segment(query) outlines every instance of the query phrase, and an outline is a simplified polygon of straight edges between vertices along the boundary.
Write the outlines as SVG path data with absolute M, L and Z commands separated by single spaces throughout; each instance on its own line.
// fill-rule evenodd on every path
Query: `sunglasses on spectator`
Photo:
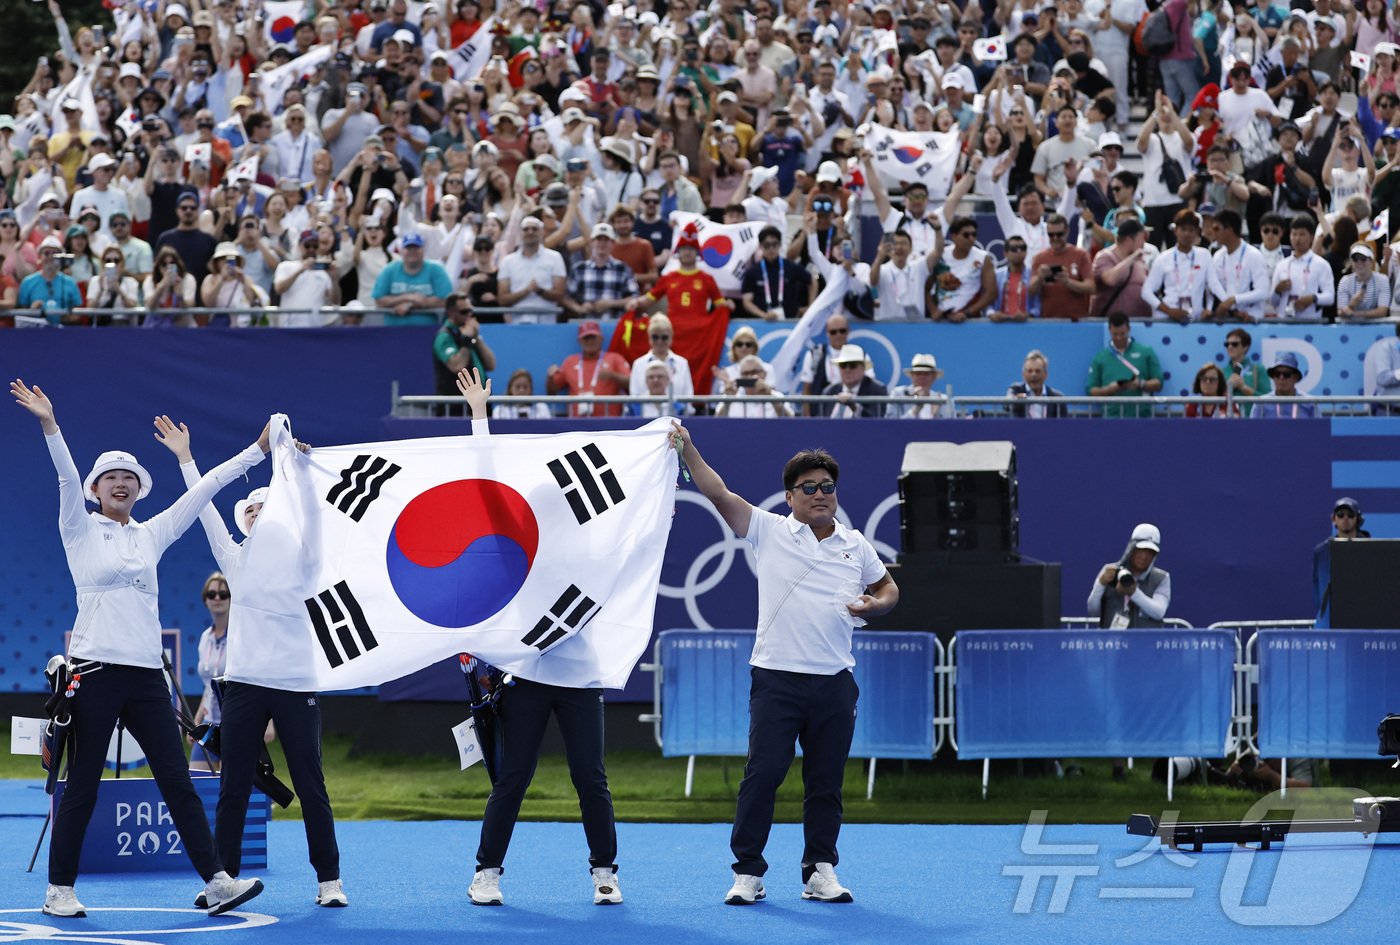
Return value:
M 732 346 L 737 348 L 742 347 L 758 348 L 756 342 L 747 340 L 735 340 L 732 344 Z
M 222 591 L 210 590 L 204 594 L 206 600 L 229 600 L 231 596 L 230 592 L 226 590 Z
M 848 328 L 830 328 L 826 330 L 829 335 L 842 334 L 848 334 L 849 330 Z
M 1024 244 L 1013 245 L 1007 244 L 1005 248 L 1007 252 L 1025 252 L 1027 248 Z
M 1020 109 L 1014 109 L 1009 112 L 1010 117 L 1020 116 L 1024 116 L 1025 114 L 1024 110 Z
M 1047 229 L 1046 233 L 1049 238 L 1063 238 L 1067 236 L 1067 230 L 1061 230 L 1051 231 Z
M 1334 517 L 1351 518 L 1355 518 L 1355 514 L 1350 508 L 1339 508 L 1333 512 Z
M 805 482 L 798 484 L 795 488 L 800 489 L 803 494 L 810 496 L 814 495 L 819 491 L 825 495 L 830 495 L 834 493 L 837 485 L 835 481 L 830 479 L 819 482 Z
M 1242 342 L 1238 340 L 1227 340 L 1225 343 L 1225 347 L 1230 348 L 1236 348 L 1244 346 Z
M 672 333 L 650 333 L 649 338 L 656 340 L 668 340 L 672 338 Z
M 644 198 L 640 201 L 646 205 L 657 205 L 661 202 L 659 198 Z
M 1276 234 L 1280 234 L 1284 231 L 1279 227 L 1261 227 L 1261 234 L 1267 234 L 1271 233 Z

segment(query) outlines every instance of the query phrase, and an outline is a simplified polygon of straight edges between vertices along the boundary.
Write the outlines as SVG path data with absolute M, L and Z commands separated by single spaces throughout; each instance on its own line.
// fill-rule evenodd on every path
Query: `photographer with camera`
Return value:
M 1094 582 L 1087 603 L 1088 615 L 1098 619 L 1100 629 L 1161 628 L 1171 599 L 1171 581 L 1169 573 L 1154 564 L 1160 550 L 1160 532 L 1155 525 L 1144 523 L 1134 528 L 1128 545 L 1118 562 L 1105 564 Z
M 1193 211 L 1203 205 L 1211 205 L 1220 210 L 1230 210 L 1243 216 L 1250 193 L 1248 185 L 1243 176 L 1230 170 L 1231 152 L 1226 146 L 1217 144 L 1212 146 L 1207 153 L 1206 166 L 1198 169 L 1182 184 L 1177 195 L 1187 201 Z

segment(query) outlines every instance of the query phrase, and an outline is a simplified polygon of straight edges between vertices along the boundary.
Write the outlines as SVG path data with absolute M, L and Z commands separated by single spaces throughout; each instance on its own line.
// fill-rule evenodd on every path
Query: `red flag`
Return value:
M 697 394 L 709 393 L 713 385 L 713 369 L 720 360 L 728 333 L 729 311 L 728 306 L 721 306 L 703 315 L 670 314 L 674 332 L 672 350 L 686 359 L 690 365 L 694 389 Z M 635 311 L 624 314 L 612 335 L 609 351 L 620 353 L 630 364 L 652 348 L 648 337 L 649 315 Z

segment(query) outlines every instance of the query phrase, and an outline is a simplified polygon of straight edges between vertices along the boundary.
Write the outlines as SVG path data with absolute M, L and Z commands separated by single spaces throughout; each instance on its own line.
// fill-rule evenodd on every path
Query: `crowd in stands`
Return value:
M 878 321 L 1069 318 L 1344 321 L 1383 318 L 1400 307 L 1391 237 L 1400 225 L 1400 178 L 1399 37 L 1388 0 L 1236 5 L 1217 0 L 1050 0 L 860 3 L 843 0 L 638 0 L 619 3 L 503 0 L 110 0 L 105 23 L 69 24 L 57 0 L 48 0 L 58 39 L 0 123 L 0 311 L 72 326 L 449 325 L 448 299 L 479 323 L 612 319 L 680 299 L 665 274 L 690 265 L 708 276 L 709 256 L 682 261 L 676 213 L 758 229 L 751 255 L 699 309 L 770 320 L 800 318 L 839 266 L 850 276 L 845 314 Z M 1000 259 L 979 244 L 978 200 L 990 201 L 1000 230 Z M 715 390 L 741 389 L 743 363 L 732 362 Z M 634 362 L 627 390 L 649 388 Z M 941 148 L 947 165 L 921 162 Z

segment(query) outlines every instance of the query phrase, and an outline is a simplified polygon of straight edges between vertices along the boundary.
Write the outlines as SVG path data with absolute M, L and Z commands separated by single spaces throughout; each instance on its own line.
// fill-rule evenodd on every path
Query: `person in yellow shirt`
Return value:
M 60 104 L 67 128 L 54 134 L 49 140 L 48 153 L 50 158 L 60 164 L 69 192 L 75 190 L 75 178 L 87 159 L 86 149 L 95 136 L 94 132 L 81 129 L 82 110 L 77 99 L 69 97 Z
M 754 126 L 747 121 L 747 114 L 741 110 L 737 94 L 727 90 L 720 93 L 716 101 L 716 109 L 711 126 L 717 133 L 721 125 L 725 133 L 734 133 L 740 142 L 740 154 L 748 154 L 756 132 Z M 707 143 L 710 159 L 718 160 L 718 134 L 710 134 Z

